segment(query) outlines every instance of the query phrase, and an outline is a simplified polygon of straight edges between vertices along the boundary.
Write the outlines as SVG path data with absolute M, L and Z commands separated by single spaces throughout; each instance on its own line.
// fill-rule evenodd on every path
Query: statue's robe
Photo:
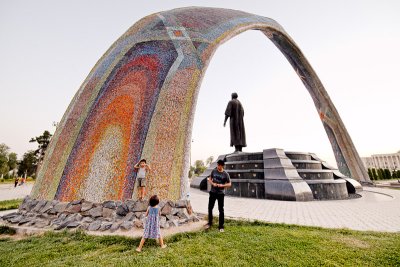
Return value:
M 235 99 L 232 99 L 228 104 L 225 113 L 226 116 L 229 116 L 230 120 L 230 138 L 231 136 L 230 146 L 239 146 L 246 147 L 246 139 L 244 123 L 243 119 L 244 115 L 244 110 L 239 100 Z

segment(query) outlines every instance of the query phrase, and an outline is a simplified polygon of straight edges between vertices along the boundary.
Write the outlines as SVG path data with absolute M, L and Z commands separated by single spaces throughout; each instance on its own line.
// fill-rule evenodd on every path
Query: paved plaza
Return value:
M 349 200 L 298 202 L 257 199 L 230 197 L 225 197 L 225 214 L 229 217 L 263 221 L 275 223 L 295 224 L 309 226 L 317 226 L 327 228 L 343 228 L 366 231 L 400 232 L 400 190 L 390 189 L 384 189 L 372 187 L 364 187 L 361 198 Z M 207 213 L 208 193 L 195 189 L 191 189 L 190 199 L 193 207 L 196 212 Z M 218 216 L 218 208 L 215 204 L 214 214 Z
M 14 184 L 9 183 L 11 184 L 0 184 L 0 200 L 7 200 L 24 198 L 25 196 L 29 195 L 31 190 L 32 190 L 33 184 L 34 183 L 26 183 L 20 186 L 14 187 Z
M 400 190 L 371 187 L 364 187 L 361 198 L 349 200 L 298 202 L 268 200 L 232 197 L 225 197 L 225 213 L 227 217 L 255 220 L 277 223 L 293 224 L 309 226 L 317 226 L 327 228 L 345 228 L 349 229 L 367 231 L 400 232 Z M 0 185 L 0 200 L 22 198 L 28 194 L 32 188 L 33 184 L 29 184 L 15 188 L 10 184 Z M 194 211 L 206 214 L 208 202 L 208 193 L 195 189 L 190 189 L 190 198 Z M 214 209 L 214 214 L 218 215 L 217 204 Z

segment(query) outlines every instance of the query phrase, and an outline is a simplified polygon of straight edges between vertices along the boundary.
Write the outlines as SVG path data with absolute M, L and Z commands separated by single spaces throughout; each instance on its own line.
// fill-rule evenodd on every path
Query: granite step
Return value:
M 291 159 L 294 160 L 312 160 L 312 158 L 310 154 L 309 153 L 299 152 L 285 152 L 286 156 Z
M 333 180 L 334 178 L 334 176 L 333 171 L 329 170 L 327 170 L 321 169 L 323 170 L 317 169 L 297 169 L 297 171 L 299 174 L 299 176 L 305 180 Z
M 320 161 L 312 160 L 292 160 L 292 162 L 293 166 L 297 169 L 316 169 L 320 170 L 322 169 L 322 165 Z
M 337 179 L 335 180 L 305 180 L 311 189 L 314 199 L 323 200 L 331 200 L 335 199 L 338 200 L 343 199 L 347 199 L 348 197 L 348 193 L 346 183 L 346 181 L 342 179 Z
M 226 170 L 230 176 L 231 179 L 264 179 L 264 170 L 262 169 L 254 170 L 256 169 L 252 169 L 250 170 Z
M 225 163 L 225 169 L 228 170 L 235 170 L 254 169 L 262 169 L 264 168 L 264 164 L 263 160 L 248 160 L 246 161 L 230 161 Z
M 237 153 L 231 154 L 226 156 L 226 162 L 239 161 L 259 160 L 263 160 L 263 154 L 262 152 L 254 153 L 248 153 L 240 152 L 242 153 Z

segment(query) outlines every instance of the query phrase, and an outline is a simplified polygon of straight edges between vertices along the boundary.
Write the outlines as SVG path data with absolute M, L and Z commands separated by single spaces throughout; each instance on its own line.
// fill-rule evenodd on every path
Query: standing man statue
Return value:
M 244 110 L 241 103 L 238 99 L 238 93 L 231 93 L 232 100 L 228 104 L 225 113 L 224 128 L 226 125 L 227 119 L 230 118 L 230 136 L 231 140 L 230 143 L 230 147 L 235 146 L 235 152 L 241 152 L 243 147 L 246 147 L 246 140 L 244 123 L 243 119 L 244 115 Z

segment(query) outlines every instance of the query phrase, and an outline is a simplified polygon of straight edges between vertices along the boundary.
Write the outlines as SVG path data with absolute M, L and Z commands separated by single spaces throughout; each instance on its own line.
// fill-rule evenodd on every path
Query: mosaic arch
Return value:
M 189 7 L 152 14 L 140 20 L 116 41 L 96 64 L 77 92 L 59 124 L 50 144 L 31 195 L 36 198 L 69 201 L 82 198 L 93 201 L 136 199 L 134 164 L 142 158 L 146 158 L 153 168 L 147 183 L 148 194 L 158 193 L 163 199 L 177 200 L 186 196 L 191 134 L 197 98 L 201 82 L 209 62 L 217 48 L 226 41 L 246 30 L 260 30 L 280 49 L 302 81 L 312 98 L 332 146 L 340 171 L 344 174 L 360 181 L 370 181 L 359 156 L 346 129 L 322 84 L 300 49 L 279 24 L 272 19 L 235 10 L 215 8 Z

